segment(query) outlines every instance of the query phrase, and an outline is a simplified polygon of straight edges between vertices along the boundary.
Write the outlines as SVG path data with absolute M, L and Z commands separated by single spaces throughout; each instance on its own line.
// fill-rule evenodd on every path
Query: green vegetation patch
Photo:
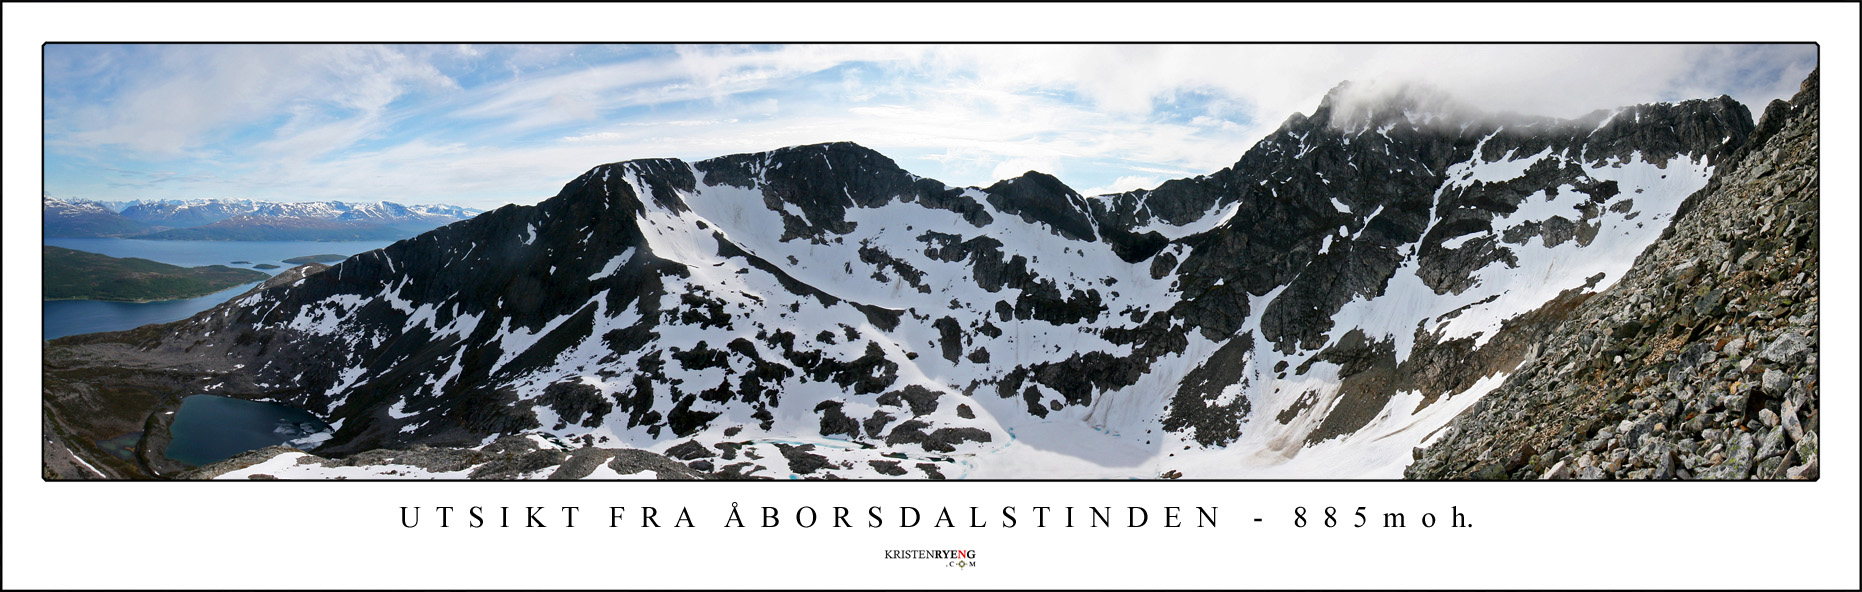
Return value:
M 43 299 L 48 300 L 82 299 L 138 302 L 194 298 L 236 286 L 270 278 L 265 272 L 217 265 L 187 268 L 139 258 L 115 258 L 99 254 L 50 246 L 43 246 Z

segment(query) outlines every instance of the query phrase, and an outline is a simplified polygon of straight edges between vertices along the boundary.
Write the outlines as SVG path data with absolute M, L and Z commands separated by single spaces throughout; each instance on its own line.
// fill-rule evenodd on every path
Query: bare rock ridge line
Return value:
M 1519 463 L 1486 461 L 1520 451 L 1513 428 L 1482 440 L 1474 426 L 1549 359 L 1584 352 L 1666 357 L 1676 335 L 1730 335 L 1735 325 L 1755 339 L 1801 312 L 1733 321 L 1721 309 L 1758 310 L 1753 302 L 1695 311 L 1682 332 L 1648 311 L 1680 301 L 1638 299 L 1633 344 L 1570 342 L 1573 323 L 1618 297 L 1666 244 L 1732 232 L 1694 229 L 1710 209 L 1764 196 L 1717 198 L 1741 174 L 1769 166 L 1763 180 L 1815 178 L 1814 122 L 1810 155 L 1752 147 L 1802 138 L 1801 112 L 1814 110 L 1814 74 L 1807 106 L 1772 107 L 1759 125 L 1731 98 L 1621 107 L 1567 120 L 1479 112 L 1425 90 L 1340 85 L 1309 115 L 1296 114 L 1225 170 L 1116 195 L 1085 196 L 1037 171 L 982 187 L 954 187 L 909 173 L 881 153 L 845 142 L 697 160 L 647 159 L 597 165 L 536 206 L 506 206 L 328 266 L 304 265 L 220 306 L 178 323 L 53 340 L 45 345 L 46 471 L 57 478 L 179 476 L 328 478 L 620 478 L 641 473 L 712 478 L 1227 477 L 1262 475 L 1398 477 L 1425 441 L 1436 445 L 1410 477 L 1523 476 L 1547 443 Z M 150 419 L 201 392 L 300 406 L 330 423 L 335 431 L 307 454 L 272 448 L 204 468 L 172 467 L 146 435 L 134 462 L 101 450 L 99 442 L 147 431 Z M 1814 182 L 1808 203 L 1770 214 L 1780 238 L 1731 256 L 1743 282 L 1801 280 L 1802 264 L 1761 259 L 1814 251 Z M 1777 366 L 1805 396 L 1783 398 L 1814 433 L 1814 314 L 1809 316 L 1810 367 Z M 1698 454 L 1733 459 L 1732 413 L 1712 406 L 1692 415 L 1718 438 Z M 1805 284 L 1775 302 L 1799 306 L 1816 294 L 1814 262 Z M 1748 395 L 1752 422 L 1788 414 Z M 1668 477 L 1623 463 L 1613 477 Z M 1809 215 L 1812 243 L 1798 241 Z

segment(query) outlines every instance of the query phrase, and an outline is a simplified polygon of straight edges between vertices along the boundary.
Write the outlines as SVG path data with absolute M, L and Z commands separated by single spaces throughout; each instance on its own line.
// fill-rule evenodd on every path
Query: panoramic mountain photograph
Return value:
M 41 470 L 43 480 L 1819 480 L 1820 403 L 1819 46 L 1815 44 L 1135 44 L 455 45 L 44 44 Z

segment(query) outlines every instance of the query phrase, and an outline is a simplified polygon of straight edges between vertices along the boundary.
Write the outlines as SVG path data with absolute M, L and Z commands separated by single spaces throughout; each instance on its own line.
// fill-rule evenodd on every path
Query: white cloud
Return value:
M 1115 194 L 1138 189 L 1153 189 L 1164 180 L 1154 176 L 1120 176 L 1111 183 L 1103 186 L 1079 190 L 1082 195 L 1091 196 Z
M 91 61 L 47 64 L 60 76 L 112 91 L 104 101 L 48 111 L 46 145 L 93 160 L 102 146 L 122 147 L 143 158 L 213 158 L 213 180 L 190 184 L 186 174 L 161 184 L 160 192 L 243 191 L 287 200 L 389 195 L 407 201 L 536 200 L 596 163 L 647 157 L 699 158 L 818 142 L 854 141 L 889 154 L 911 171 L 956 185 L 982 185 L 1037 169 L 1097 193 L 1152 186 L 1165 179 L 1205 174 L 1229 165 L 1294 112 L 1309 113 L 1340 80 L 1427 83 L 1478 109 L 1563 116 L 1634 103 L 1732 94 L 1759 112 L 1765 99 L 1789 95 L 1814 62 L 1814 46 L 1396 45 L 803 45 L 778 47 L 686 46 L 637 52 L 630 61 L 603 62 L 610 49 L 569 46 L 259 46 L 162 46 L 139 64 L 122 52 L 100 50 Z M 464 88 L 445 72 L 476 80 Z
M 572 122 L 596 120 L 601 114 L 628 107 L 660 105 L 698 100 L 712 100 L 723 106 L 727 97 L 763 90 L 790 79 L 855 61 L 900 59 L 918 52 L 907 46 L 880 46 L 876 48 L 803 45 L 764 50 L 732 46 L 678 46 L 672 55 L 646 57 L 633 61 L 587 67 L 542 76 L 517 78 L 473 93 L 477 98 L 470 105 L 454 112 L 458 117 L 511 121 L 503 130 L 516 132 Z M 776 114 L 780 103 L 772 99 L 763 101 L 759 113 Z
M 1199 115 L 1192 118 L 1190 125 L 1196 127 L 1205 127 L 1214 128 L 1225 131 L 1239 131 L 1245 129 L 1243 126 L 1231 121 L 1203 115 Z
M 363 119 L 379 115 L 390 103 L 414 87 L 453 87 L 455 83 L 432 67 L 387 47 L 342 45 L 178 46 L 155 47 L 148 57 L 151 64 L 124 64 L 120 58 L 112 59 L 124 69 L 112 74 L 121 79 L 120 89 L 105 103 L 72 106 L 52 105 L 46 119 L 48 142 L 95 146 L 117 146 L 157 158 L 193 154 L 245 126 L 262 126 L 284 114 L 293 115 L 275 128 L 282 145 L 293 145 L 290 137 L 317 127 L 322 136 L 358 137 L 360 132 L 341 133 L 342 122 L 314 126 L 307 121 L 321 111 L 337 111 L 340 117 Z M 88 51 L 78 45 L 68 51 Z M 67 51 L 63 46 L 48 51 Z

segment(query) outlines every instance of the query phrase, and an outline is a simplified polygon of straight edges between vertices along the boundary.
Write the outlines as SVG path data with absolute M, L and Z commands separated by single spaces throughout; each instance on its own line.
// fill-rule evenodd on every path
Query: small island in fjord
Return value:
M 284 259 L 283 262 L 295 265 L 299 265 L 307 263 L 332 263 L 341 261 L 348 258 L 347 256 L 335 254 L 318 254 Z

